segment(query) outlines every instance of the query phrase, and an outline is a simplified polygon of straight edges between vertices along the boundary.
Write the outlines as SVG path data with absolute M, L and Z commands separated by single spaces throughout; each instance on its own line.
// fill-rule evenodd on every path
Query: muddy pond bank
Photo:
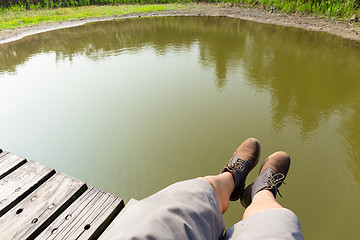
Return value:
M 134 17 L 170 16 L 225 16 L 262 23 L 280 25 L 287 27 L 294 27 L 312 31 L 325 32 L 355 41 L 360 42 L 360 26 L 356 26 L 352 23 L 348 22 L 321 18 L 307 15 L 293 14 L 287 14 L 283 13 L 266 11 L 266 9 L 256 8 L 227 7 L 214 4 L 195 4 L 185 9 L 145 13 L 138 13 L 106 17 L 101 17 L 67 21 L 46 23 L 38 25 L 0 31 L 0 44 L 17 40 L 29 35 L 64 28 L 72 27 L 82 25 L 91 22 L 102 21 Z

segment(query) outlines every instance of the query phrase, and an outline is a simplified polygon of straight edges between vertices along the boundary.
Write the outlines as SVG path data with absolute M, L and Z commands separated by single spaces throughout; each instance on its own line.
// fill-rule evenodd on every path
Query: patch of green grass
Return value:
M 107 6 L 86 6 L 78 7 L 58 8 L 40 9 L 22 10 L 14 8 L 10 9 L 0 10 L 0 29 L 9 29 L 23 26 L 36 25 L 45 22 L 53 22 L 60 21 L 81 19 L 95 17 L 99 17 L 121 15 L 133 13 L 156 12 L 167 10 L 184 9 L 186 5 L 178 4 L 159 4 L 155 5 L 129 5 Z
M 71 7 L 77 6 L 100 5 L 108 5 L 131 4 L 157 4 L 180 3 L 178 2 L 184 3 L 193 2 L 193 0 L 0 0 L 0 8 L 14 8 L 24 9 L 31 10 L 29 9 L 48 8 Z
M 348 19 L 354 14 L 360 16 L 360 0 L 221 0 L 238 4 L 246 4 L 249 6 L 258 6 L 263 7 L 268 9 L 276 7 L 277 11 L 289 13 L 308 13 L 312 14 L 319 15 L 341 19 Z
M 201 0 L 207 2 L 212 2 L 223 3 L 248 7 L 262 7 L 269 10 L 275 7 L 277 11 L 288 13 L 307 13 L 345 20 L 350 18 L 354 13 L 360 18 L 360 0 Z

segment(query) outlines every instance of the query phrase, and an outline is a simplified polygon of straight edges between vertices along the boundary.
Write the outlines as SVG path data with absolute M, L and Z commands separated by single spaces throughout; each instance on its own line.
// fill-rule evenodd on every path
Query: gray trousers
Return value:
M 285 209 L 272 209 L 261 212 L 247 218 L 239 222 L 229 229 L 225 230 L 225 225 L 217 198 L 215 192 L 209 183 L 201 179 L 194 179 L 173 184 L 149 197 L 140 201 L 132 199 L 120 213 L 119 215 L 103 234 L 100 239 L 200 239 L 213 240 L 224 239 L 303 239 L 302 231 L 299 220 L 293 213 Z

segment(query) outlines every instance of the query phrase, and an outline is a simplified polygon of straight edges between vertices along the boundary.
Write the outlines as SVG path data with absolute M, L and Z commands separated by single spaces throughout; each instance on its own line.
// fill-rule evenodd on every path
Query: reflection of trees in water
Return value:
M 179 49 L 183 52 L 190 51 L 191 46 L 196 42 L 200 42 L 201 62 L 205 65 L 215 67 L 217 78 L 217 86 L 222 87 L 226 80 L 227 70 L 230 62 L 237 58 L 238 42 L 242 34 L 236 28 L 240 28 L 232 23 L 236 22 L 240 24 L 239 20 L 226 18 L 195 18 L 163 17 L 164 18 L 144 19 L 126 19 L 119 21 L 112 21 L 100 23 L 88 24 L 80 27 L 60 30 L 40 34 L 25 38 L 15 43 L 11 43 L 0 46 L 0 73 L 4 71 L 11 72 L 15 71 L 16 66 L 20 65 L 27 61 L 30 57 L 41 52 L 55 52 L 58 59 L 71 59 L 76 55 L 85 55 L 94 60 L 98 60 L 112 54 L 116 50 L 119 54 L 123 51 L 140 51 L 142 48 L 150 46 L 155 50 L 157 54 L 162 55 L 173 48 Z
M 216 75 L 215 85 L 220 89 L 226 86 L 229 69 L 242 68 L 248 84 L 257 89 L 271 94 L 273 122 L 274 129 L 278 131 L 289 121 L 295 122 L 305 138 L 318 128 L 320 123 L 330 118 L 333 113 L 353 112 L 352 116 L 345 121 L 340 133 L 348 140 L 350 163 L 355 179 L 360 183 L 360 128 L 357 124 L 360 120 L 360 100 L 357 96 L 360 89 L 358 78 L 360 71 L 360 47 L 348 41 L 321 33 L 307 32 L 297 29 L 253 23 L 230 18 L 200 17 L 164 17 L 151 19 L 129 19 L 89 24 L 80 27 L 60 30 L 36 35 L 11 43 L 0 46 L 0 72 L 14 72 L 17 66 L 23 64 L 32 56 L 41 52 L 45 53 L 54 52 L 58 59 L 71 59 L 76 55 L 85 55 L 95 61 L 123 51 L 137 52 L 146 47 L 152 47 L 160 56 L 174 50 L 187 53 L 195 43 L 199 46 L 199 60 L 203 66 L 214 68 Z
M 329 120 L 333 114 L 340 114 L 342 123 L 338 133 L 347 140 L 345 147 L 351 160 L 348 165 L 356 180 L 360 184 L 360 95 L 360 67 L 358 63 L 360 59 L 360 47 L 352 42 L 324 34 L 309 32 L 303 33 L 303 30 L 290 29 L 290 34 L 280 33 L 286 28 L 278 27 L 279 30 L 272 33 L 262 30 L 250 35 L 256 45 L 251 44 L 246 47 L 247 60 L 244 65 L 245 71 L 249 77 L 248 82 L 257 89 L 270 93 L 272 106 L 273 124 L 275 131 L 279 131 L 289 119 L 299 127 L 300 133 L 305 139 L 318 128 L 322 121 Z M 353 113 L 349 119 L 349 112 Z
M 268 34 L 265 36 L 256 36 L 256 48 L 247 48 L 249 58 L 245 66 L 246 70 L 250 77 L 249 81 L 259 89 L 270 91 L 272 98 L 274 124 L 282 125 L 286 118 L 290 116 L 294 118 L 300 126 L 304 137 L 317 128 L 320 121 L 328 119 L 331 114 L 336 110 L 340 110 L 343 105 L 351 101 L 356 95 L 360 83 L 356 80 L 360 69 L 355 59 L 360 57 L 359 52 L 353 53 L 356 49 L 344 47 L 343 51 L 338 51 L 337 47 L 333 47 L 334 43 L 328 44 L 324 43 L 325 38 L 319 37 L 319 40 L 308 35 L 295 34 L 291 35 L 286 34 L 287 39 L 278 34 Z
M 350 116 L 344 121 L 342 126 L 341 126 L 340 130 L 346 141 L 346 147 L 349 157 L 353 161 L 349 161 L 348 165 L 349 171 L 353 173 L 354 178 L 360 185 L 360 127 L 360 95 L 356 96 L 351 105 L 351 111 Z

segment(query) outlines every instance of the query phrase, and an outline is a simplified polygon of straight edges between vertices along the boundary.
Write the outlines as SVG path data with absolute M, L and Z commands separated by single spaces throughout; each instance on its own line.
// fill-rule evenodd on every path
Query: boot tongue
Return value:
M 232 162 L 230 165 L 229 163 L 227 168 L 231 171 L 228 171 L 232 174 L 234 181 L 234 189 L 230 197 L 230 200 L 234 201 L 239 199 L 241 194 L 243 191 L 245 183 L 245 180 L 248 173 L 251 168 L 251 164 L 249 161 L 245 161 L 238 158 L 236 162 Z
M 249 171 L 250 165 L 251 165 L 249 161 L 246 161 L 239 159 L 238 160 L 234 165 L 234 171 L 232 172 L 235 183 L 235 186 L 239 185 L 240 183 L 245 181 L 245 177 L 247 176 L 247 172 Z

